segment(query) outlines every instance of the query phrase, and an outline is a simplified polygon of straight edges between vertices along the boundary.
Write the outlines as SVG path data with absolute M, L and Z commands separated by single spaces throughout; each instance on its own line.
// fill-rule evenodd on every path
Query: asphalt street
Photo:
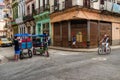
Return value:
M 97 52 L 76 52 L 62 51 L 49 49 L 50 55 L 50 57 L 48 58 L 43 56 L 37 55 L 33 56 L 33 58 L 26 58 L 17 62 L 13 61 L 12 58 L 14 53 L 12 48 L 8 47 L 10 48 L 0 48 L 0 55 L 6 56 L 7 59 L 10 60 L 0 64 L 0 80 L 120 80 L 120 51 L 119 49 L 113 50 L 111 54 L 109 55 L 98 55 Z M 9 59 L 8 55 L 11 56 Z

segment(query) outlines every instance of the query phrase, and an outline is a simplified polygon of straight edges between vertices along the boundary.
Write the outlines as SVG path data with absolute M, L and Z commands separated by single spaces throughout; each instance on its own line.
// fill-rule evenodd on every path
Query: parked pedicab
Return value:
M 32 35 L 32 40 L 33 38 L 32 42 L 33 40 L 33 54 L 36 55 L 36 54 L 45 55 L 47 57 L 49 57 L 48 46 L 48 41 L 47 40 L 48 36 L 44 34 L 40 34 L 38 35 Z
M 16 34 L 14 35 L 20 37 L 21 41 L 20 46 L 20 57 L 18 58 L 22 59 L 28 56 L 30 58 L 32 58 L 32 49 L 31 51 L 32 45 L 32 40 L 30 38 L 31 35 L 29 34 Z M 27 52 L 23 52 L 23 50 L 27 50 Z

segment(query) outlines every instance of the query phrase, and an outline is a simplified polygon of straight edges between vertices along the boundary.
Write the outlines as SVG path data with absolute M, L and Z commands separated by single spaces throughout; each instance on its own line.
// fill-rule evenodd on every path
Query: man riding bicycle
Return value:
M 108 49 L 109 43 L 109 37 L 106 33 L 100 42 L 101 44 L 102 42 L 102 46 L 105 46 L 105 51 L 107 47 Z

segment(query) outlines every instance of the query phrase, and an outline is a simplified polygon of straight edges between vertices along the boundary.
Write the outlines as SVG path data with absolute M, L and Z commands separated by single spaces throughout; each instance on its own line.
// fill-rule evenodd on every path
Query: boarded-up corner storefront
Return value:
M 72 41 L 72 36 L 75 36 L 76 38 L 77 44 L 76 44 L 78 48 L 94 47 L 98 47 L 98 45 L 99 41 L 103 38 L 105 33 L 107 33 L 110 37 L 111 40 L 112 38 L 112 22 L 107 20 L 110 20 L 108 19 L 109 17 L 104 15 L 104 16 L 103 16 L 100 14 L 93 12 L 94 13 L 87 11 L 81 10 L 77 12 L 76 10 L 74 11 L 73 9 L 73 11 L 61 13 L 62 14 L 58 13 L 59 15 L 58 17 L 57 14 L 51 16 L 51 22 L 53 26 L 52 25 L 53 31 L 53 45 L 56 46 L 66 47 L 70 47 L 72 45 L 70 44 Z M 106 18 L 105 19 L 103 18 L 105 16 Z

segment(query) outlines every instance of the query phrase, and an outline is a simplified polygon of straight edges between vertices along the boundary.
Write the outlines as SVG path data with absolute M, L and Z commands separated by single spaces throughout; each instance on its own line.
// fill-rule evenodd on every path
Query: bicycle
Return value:
M 106 44 L 104 45 L 99 45 L 98 49 L 98 53 L 99 55 L 110 54 L 111 53 L 111 49 L 109 45 L 106 49 Z

